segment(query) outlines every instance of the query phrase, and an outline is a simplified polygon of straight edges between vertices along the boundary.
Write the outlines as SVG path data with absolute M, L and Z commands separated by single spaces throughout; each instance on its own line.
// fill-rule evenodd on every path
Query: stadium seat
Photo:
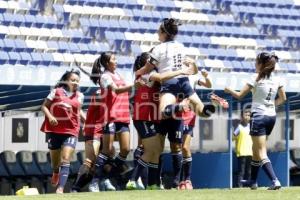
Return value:
M 2 162 L 1 158 L 0 160 L 0 186 L 1 184 L 0 191 L 0 195 L 12 195 L 13 193 L 12 187 L 11 178 L 4 165 Z
M 28 151 L 19 151 L 16 156 L 21 166 L 24 171 L 26 176 L 27 176 L 31 187 L 34 187 L 38 189 L 39 193 L 45 193 L 44 184 L 44 180 L 41 172 L 37 166 L 37 165 L 34 159 L 33 160 L 32 152 Z
M 1 153 L 0 154 L 0 158 L 12 179 L 11 180 L 13 183 L 13 190 L 14 192 L 26 185 L 28 184 L 28 181 L 26 176 L 16 157 L 15 153 L 11 151 L 5 151 Z

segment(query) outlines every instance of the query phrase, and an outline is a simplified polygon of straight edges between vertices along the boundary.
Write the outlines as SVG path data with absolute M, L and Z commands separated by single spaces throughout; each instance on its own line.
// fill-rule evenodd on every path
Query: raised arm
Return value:
M 283 87 L 280 87 L 278 90 L 278 97 L 275 101 L 275 105 L 278 106 L 284 103 L 286 100 L 287 99 L 286 96 L 285 89 L 284 91 Z
M 235 98 L 239 100 L 243 99 L 251 90 L 252 88 L 253 87 L 248 84 L 246 84 L 240 91 L 236 91 L 231 89 L 227 87 L 224 90 L 224 92 L 229 94 L 233 96 Z
M 200 78 L 197 82 L 197 83 L 199 86 L 203 86 L 207 88 L 211 88 L 212 87 L 212 83 L 210 77 L 208 76 L 208 72 L 205 70 L 201 70 L 201 73 L 204 78 L 204 80 L 203 82 Z

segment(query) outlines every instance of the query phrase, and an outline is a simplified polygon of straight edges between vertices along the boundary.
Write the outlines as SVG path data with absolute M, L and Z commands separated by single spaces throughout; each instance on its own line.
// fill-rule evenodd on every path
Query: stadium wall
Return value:
M 42 112 L 31 112 L 21 111 L 19 112 L 8 112 L 2 113 L 0 123 L 0 151 L 9 150 L 17 151 L 24 150 L 36 151 L 37 150 L 47 150 L 47 145 L 44 133 L 40 132 L 39 130 L 44 119 Z M 227 120 L 224 116 L 218 115 L 213 118 L 208 120 L 197 120 L 195 129 L 194 130 L 194 137 L 192 141 L 192 149 L 195 153 L 196 151 L 205 152 L 227 152 L 228 150 Z M 271 135 L 268 140 L 268 146 L 271 151 L 283 151 L 285 146 L 284 133 L 284 120 L 283 116 L 277 116 L 277 122 Z M 294 134 L 300 131 L 300 119 L 296 118 L 291 115 L 291 121 L 293 121 L 291 129 L 293 137 L 290 143 L 291 148 L 300 148 L 300 134 Z M 137 133 L 131 122 L 130 128 L 131 130 L 131 149 L 135 148 L 137 144 Z M 83 138 L 80 136 L 76 150 L 84 150 Z M 166 139 L 166 146 L 165 150 L 168 151 L 169 147 L 168 141 Z M 237 119 L 239 114 L 235 114 L 232 119 Z M 206 121 L 209 121 L 208 126 L 205 128 Z M 19 129 L 19 133 L 17 133 L 18 125 L 20 125 Z M 207 130 L 205 135 L 203 129 Z M 117 142 L 115 147 L 118 149 Z

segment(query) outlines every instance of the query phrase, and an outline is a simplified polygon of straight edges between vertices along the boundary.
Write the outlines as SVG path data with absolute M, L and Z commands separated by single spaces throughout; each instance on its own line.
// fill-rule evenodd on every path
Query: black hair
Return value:
M 276 63 L 278 62 L 279 58 L 274 53 L 262 52 L 257 55 L 256 62 L 259 64 L 261 64 L 261 68 L 257 78 L 257 82 L 258 81 L 267 77 L 268 78 L 270 77 L 272 72 L 274 71 Z
M 134 72 L 138 70 L 144 66 L 144 64 L 145 66 L 147 62 L 150 57 L 150 54 L 147 52 L 143 52 L 141 55 L 137 56 L 137 57 L 134 63 L 134 67 L 133 68 Z
M 66 83 L 67 79 L 68 81 L 72 74 L 75 74 L 79 76 L 80 78 L 80 70 L 74 69 L 70 69 L 72 70 L 67 70 L 62 76 L 55 86 L 55 88 L 62 87 L 67 90 L 69 90 L 68 85 Z
M 164 33 L 168 34 L 167 35 L 166 41 L 170 41 L 174 40 L 174 39 L 178 32 L 178 26 L 180 26 L 181 25 L 178 20 L 177 20 L 173 18 L 164 18 L 160 26 L 160 30 Z
M 105 70 L 107 69 L 109 61 L 110 61 L 111 57 L 114 53 L 110 51 L 106 52 L 104 52 L 94 61 L 92 69 L 92 74 L 91 72 L 90 78 L 94 84 L 98 85 L 101 76 L 104 71 Z
M 244 113 L 246 113 L 250 112 L 251 114 L 251 107 L 249 106 L 244 107 L 241 111 L 241 117 L 243 117 Z

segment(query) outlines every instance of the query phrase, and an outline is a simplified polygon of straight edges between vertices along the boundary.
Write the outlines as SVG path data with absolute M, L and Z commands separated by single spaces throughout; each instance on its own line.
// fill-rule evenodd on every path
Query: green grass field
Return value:
M 205 189 L 189 191 L 177 191 L 173 190 L 155 191 L 129 191 L 111 192 L 89 193 L 82 193 L 57 195 L 55 194 L 32 196 L 23 196 L 19 197 L 15 196 L 0 196 L 0 200 L 62 200 L 66 199 L 75 200 L 190 200 L 194 199 L 213 200 L 268 200 L 266 199 L 275 200 L 295 200 L 300 199 L 300 187 L 292 187 L 288 188 L 283 188 L 278 191 L 267 191 L 265 187 L 255 191 L 252 191 L 248 189 L 231 189 L 233 190 L 225 189 Z

